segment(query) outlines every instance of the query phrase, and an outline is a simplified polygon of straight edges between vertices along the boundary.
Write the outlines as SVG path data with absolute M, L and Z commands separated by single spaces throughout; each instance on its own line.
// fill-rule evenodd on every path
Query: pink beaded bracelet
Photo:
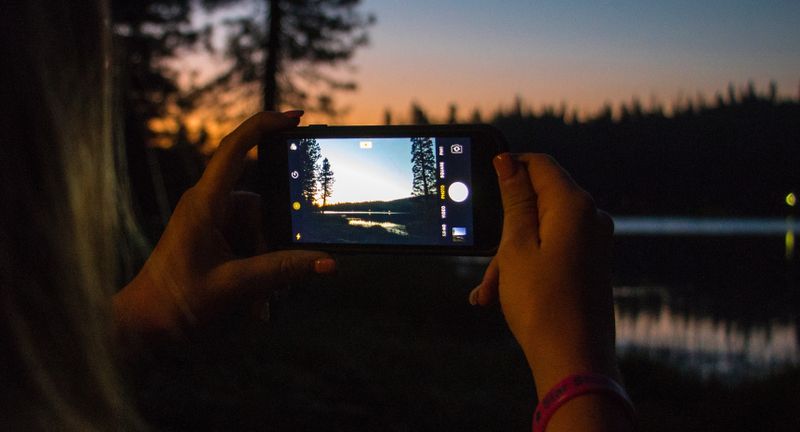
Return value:
M 558 409 L 568 401 L 578 396 L 590 393 L 600 393 L 609 394 L 623 403 L 628 414 L 633 421 L 634 415 L 634 409 L 633 404 L 624 388 L 614 380 L 604 375 L 591 373 L 583 373 L 569 376 L 554 386 L 539 403 L 533 417 L 533 432 L 544 432 L 549 421 Z

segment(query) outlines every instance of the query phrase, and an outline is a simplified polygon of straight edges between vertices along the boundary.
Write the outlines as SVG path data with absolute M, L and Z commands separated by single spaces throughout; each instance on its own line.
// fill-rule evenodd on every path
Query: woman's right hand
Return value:
M 513 157 L 506 153 L 496 157 L 494 161 L 502 197 L 504 212 L 503 234 L 498 251 L 488 268 L 481 284 L 470 293 L 471 304 L 489 305 L 499 299 L 505 319 L 524 352 L 532 370 L 540 398 L 557 382 L 571 374 L 586 372 L 602 373 L 618 380 L 614 347 L 614 322 L 610 275 L 613 223 L 607 214 L 597 210 L 591 197 L 549 156 L 540 154 L 526 154 Z

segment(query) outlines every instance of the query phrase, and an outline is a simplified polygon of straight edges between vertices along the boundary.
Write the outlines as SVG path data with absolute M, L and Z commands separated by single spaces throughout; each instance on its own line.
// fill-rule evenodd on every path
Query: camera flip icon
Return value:
M 451 154 L 463 154 L 463 146 L 460 144 L 452 144 L 450 147 Z

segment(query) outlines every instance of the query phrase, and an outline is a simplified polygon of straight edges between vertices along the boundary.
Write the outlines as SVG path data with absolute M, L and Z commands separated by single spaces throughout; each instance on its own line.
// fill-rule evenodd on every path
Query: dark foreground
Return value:
M 480 279 L 479 265 L 459 265 L 450 260 L 415 257 L 341 257 L 339 277 L 334 281 L 314 281 L 295 287 L 273 302 L 271 322 L 219 330 L 206 341 L 180 347 L 141 367 L 137 390 L 143 412 L 154 425 L 165 430 L 388 431 L 526 431 L 536 402 L 533 383 L 523 357 L 496 308 L 474 309 L 465 301 L 468 292 Z M 734 380 L 704 378 L 650 358 L 629 356 L 620 360 L 626 383 L 639 411 L 642 431 L 800 431 L 800 367 L 786 366 L 763 377 Z M 625 265 L 617 264 L 618 283 L 634 284 L 660 280 L 676 286 L 676 291 L 701 292 L 704 286 L 730 290 L 732 302 L 721 301 L 717 291 L 708 296 L 689 296 L 691 305 L 702 302 L 711 314 L 731 314 L 758 309 L 743 320 L 760 320 L 797 311 L 796 283 L 785 262 L 766 259 L 758 272 L 758 244 L 763 255 L 777 254 L 770 242 L 743 243 L 726 240 L 678 241 L 681 253 L 659 254 L 672 240 L 642 242 L 624 238 L 618 242 Z M 757 308 L 746 305 L 754 299 L 763 299 Z M 739 247 L 749 250 L 748 257 L 741 256 Z M 722 250 L 710 258 L 708 251 Z M 750 269 L 738 260 L 752 263 Z M 768 284 L 774 291 L 763 292 Z

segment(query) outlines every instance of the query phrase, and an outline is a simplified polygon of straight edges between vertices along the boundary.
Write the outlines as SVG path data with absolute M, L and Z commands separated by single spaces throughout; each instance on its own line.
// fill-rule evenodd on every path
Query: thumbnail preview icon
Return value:
M 452 240 L 455 242 L 462 242 L 467 234 L 467 230 L 466 227 L 452 227 Z

